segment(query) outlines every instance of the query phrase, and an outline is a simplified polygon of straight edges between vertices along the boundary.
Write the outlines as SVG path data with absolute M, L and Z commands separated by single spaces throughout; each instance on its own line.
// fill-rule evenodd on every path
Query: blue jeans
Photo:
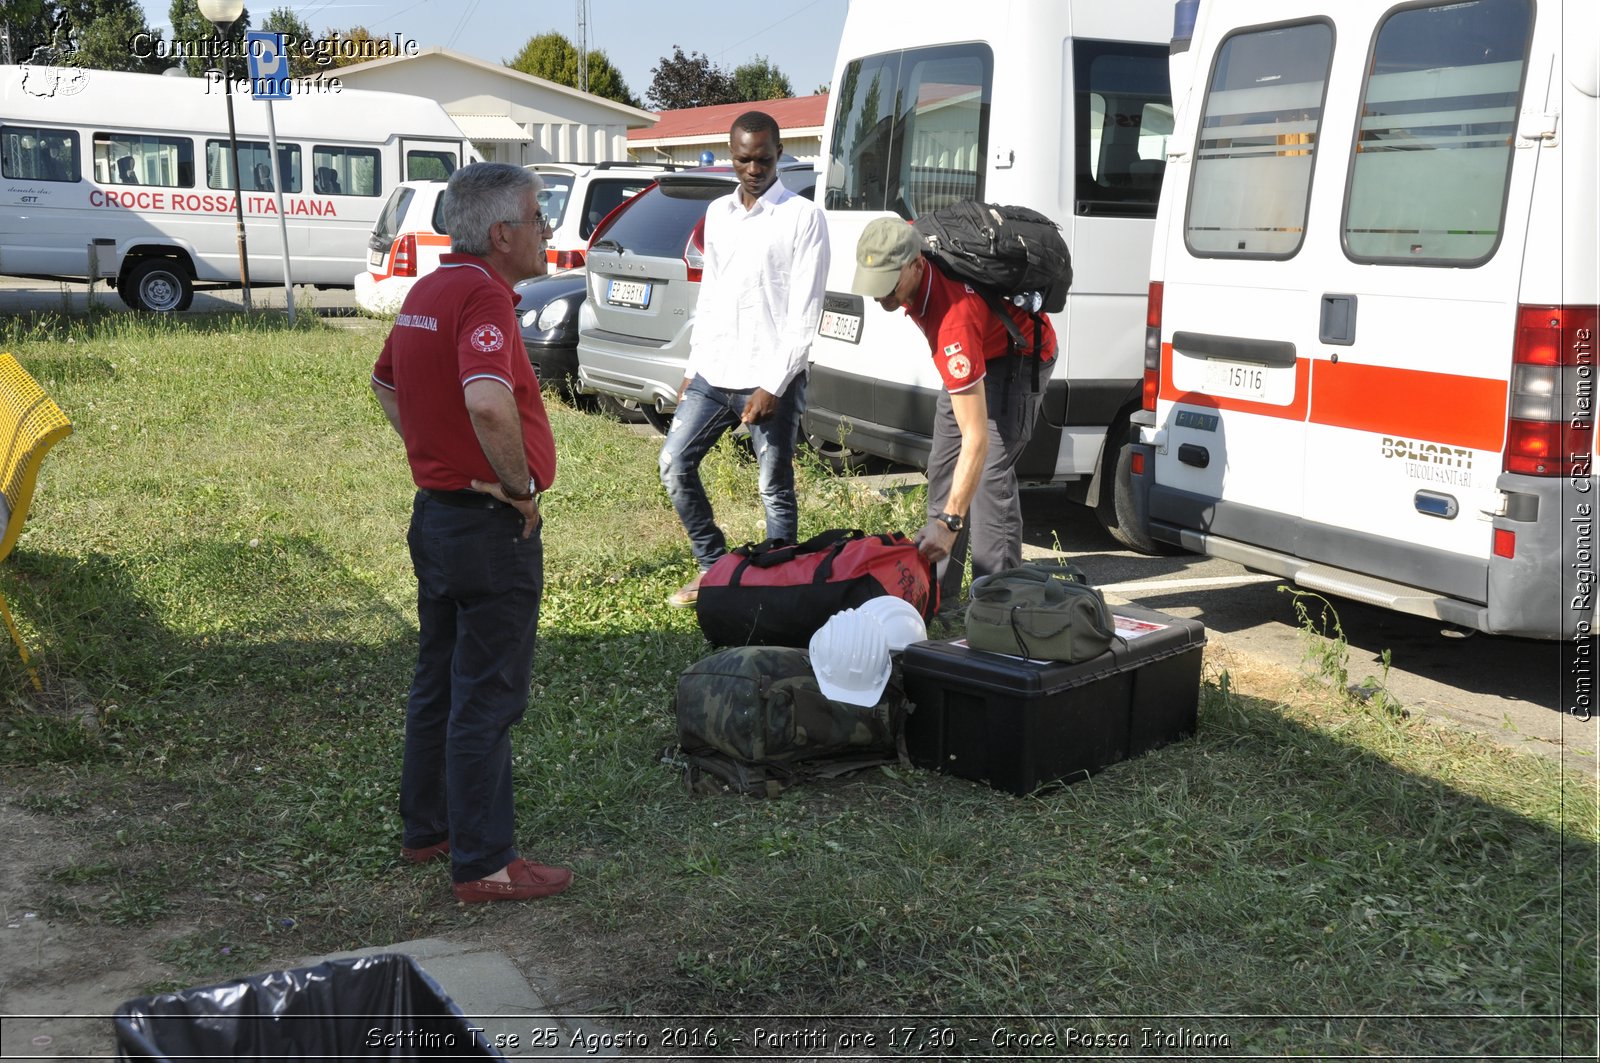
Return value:
M 738 426 L 744 408 L 755 389 L 730 390 L 713 387 L 697 374 L 678 405 L 659 457 L 660 478 L 688 535 L 693 555 L 702 573 L 727 551 L 726 538 L 716 522 L 700 476 L 700 463 L 725 432 Z M 765 422 L 749 425 L 759 469 L 759 488 L 766 518 L 767 537 L 795 540 L 798 534 L 798 507 L 795 493 L 793 460 L 800 423 L 805 409 L 806 376 L 802 372 L 778 398 L 777 409 Z
M 408 540 L 418 584 L 419 654 L 408 702 L 400 795 L 405 847 L 417 848 L 450 840 L 453 880 L 464 882 L 486 877 L 516 860 L 509 728 L 522 718 L 528 701 L 543 580 L 542 542 L 538 528 L 527 540 L 519 539 L 523 518 L 510 506 L 482 509 L 453 507 L 417 493 Z

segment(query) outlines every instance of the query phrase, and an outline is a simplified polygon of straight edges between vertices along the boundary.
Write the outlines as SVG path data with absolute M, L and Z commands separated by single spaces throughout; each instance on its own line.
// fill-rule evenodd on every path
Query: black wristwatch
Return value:
M 964 517 L 946 512 L 938 514 L 935 519 L 945 524 L 952 533 L 958 534 L 964 529 Z

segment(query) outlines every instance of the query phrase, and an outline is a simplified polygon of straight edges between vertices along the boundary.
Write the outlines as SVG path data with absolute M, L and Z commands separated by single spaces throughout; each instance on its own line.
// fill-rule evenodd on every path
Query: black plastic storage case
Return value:
M 1131 606 L 1115 606 L 1117 637 L 1108 652 L 1080 664 L 1033 660 L 970 649 L 963 640 L 919 642 L 907 647 L 904 657 L 905 691 L 916 707 L 905 727 L 906 747 L 914 764 L 989 783 L 998 789 L 1021 795 L 1053 782 L 1069 782 L 1195 733 L 1205 629 L 1201 623 Z

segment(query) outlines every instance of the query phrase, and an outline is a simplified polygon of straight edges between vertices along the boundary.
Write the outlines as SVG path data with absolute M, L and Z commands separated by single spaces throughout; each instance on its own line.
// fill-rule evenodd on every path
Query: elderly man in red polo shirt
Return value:
M 971 286 L 946 276 L 924 252 L 927 246 L 912 226 L 897 218 L 878 218 L 868 224 L 858 242 L 853 292 L 876 300 L 887 311 L 903 308 L 924 334 L 945 388 L 937 400 L 928 467 L 927 522 L 915 537 L 922 555 L 938 565 L 941 601 L 958 603 L 969 540 L 974 579 L 1020 564 L 1023 523 L 1015 468 L 1035 428 L 1043 385 L 1058 347 L 1054 329 L 1044 317 L 1044 334 L 1033 347 L 1044 366 L 1033 366 L 1034 353 L 1013 351 L 1008 332 L 998 316 Z M 1006 305 L 1025 337 L 1033 338 L 1033 323 L 1025 310 Z
M 539 898 L 568 888 L 572 872 L 523 859 L 515 846 L 510 731 L 527 707 L 543 581 L 540 493 L 552 484 L 557 464 L 553 436 L 515 316 L 514 282 L 544 272 L 549 224 L 538 206 L 539 179 L 533 172 L 508 164 L 480 163 L 459 169 L 450 178 L 443 204 L 453 251 L 409 292 L 372 373 L 372 387 L 385 414 L 403 440 L 416 487 L 408 541 L 418 582 L 419 654 L 408 702 L 400 803 L 404 832 L 401 856 L 415 864 L 449 856 L 455 897 L 466 903 Z

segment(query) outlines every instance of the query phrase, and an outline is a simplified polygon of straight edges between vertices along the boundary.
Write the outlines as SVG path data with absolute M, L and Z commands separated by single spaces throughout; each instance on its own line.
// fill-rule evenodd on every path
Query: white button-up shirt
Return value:
M 810 345 L 819 323 L 829 260 L 829 246 L 822 210 L 776 181 L 749 210 L 742 205 L 738 191 L 709 203 L 706 215 L 702 281 L 695 313 L 686 378 L 699 374 L 712 386 L 730 390 L 760 388 L 781 396 L 791 380 L 806 370 Z

